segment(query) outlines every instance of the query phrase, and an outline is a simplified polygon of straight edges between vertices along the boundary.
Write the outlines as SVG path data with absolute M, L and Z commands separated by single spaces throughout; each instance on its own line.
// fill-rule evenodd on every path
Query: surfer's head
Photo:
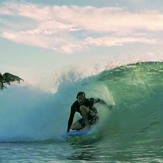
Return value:
M 83 104 L 85 100 L 85 92 L 78 92 L 76 97 L 79 104 Z

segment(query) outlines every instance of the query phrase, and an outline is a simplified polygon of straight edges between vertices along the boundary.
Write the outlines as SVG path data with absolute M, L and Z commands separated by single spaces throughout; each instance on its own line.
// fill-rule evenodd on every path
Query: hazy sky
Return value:
M 8 71 L 14 73 L 19 74 L 25 78 L 29 77 L 37 72 L 45 74 L 51 71 L 57 71 L 62 68 L 74 65 L 82 65 L 86 71 L 94 64 L 102 64 L 111 61 L 112 63 L 124 60 L 141 60 L 145 59 L 154 60 L 163 60 L 163 55 L 162 51 L 163 43 L 163 1 L 161 0 L 153 1 L 155 0 L 26 0 L 18 1 L 20 0 L 10 1 L 0 0 L 0 69 L 2 73 Z

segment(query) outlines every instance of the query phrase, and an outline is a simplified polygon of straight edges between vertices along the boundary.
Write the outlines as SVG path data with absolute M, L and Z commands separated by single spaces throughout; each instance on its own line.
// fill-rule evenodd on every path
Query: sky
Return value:
M 42 77 L 55 72 L 64 71 L 78 67 L 83 67 L 84 74 L 90 72 L 94 68 L 98 69 L 113 65 L 116 63 L 131 62 L 146 60 L 163 61 L 163 55 L 162 51 L 163 41 L 163 0 L 156 0 L 158 1 L 149 0 L 67 0 L 0 0 L 0 70 L 2 73 L 9 72 L 16 74 L 29 81 L 34 81 L 39 73 Z

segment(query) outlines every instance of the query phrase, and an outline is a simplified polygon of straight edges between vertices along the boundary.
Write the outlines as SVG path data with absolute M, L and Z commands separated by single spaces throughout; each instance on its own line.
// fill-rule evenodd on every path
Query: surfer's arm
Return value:
M 67 132 L 69 132 L 70 128 L 72 124 L 75 112 L 75 110 L 73 106 L 72 105 L 71 110 L 68 122 Z
M 113 107 L 112 105 L 108 105 L 105 101 L 99 98 L 95 98 L 97 99 L 94 99 L 94 103 L 99 103 L 106 106 L 107 107 L 111 110 Z

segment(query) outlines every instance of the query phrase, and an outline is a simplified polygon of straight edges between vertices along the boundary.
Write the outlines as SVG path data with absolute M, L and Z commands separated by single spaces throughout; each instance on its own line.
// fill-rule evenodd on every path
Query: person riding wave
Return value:
M 78 92 L 76 98 L 77 99 L 71 106 L 71 110 L 68 122 L 67 132 L 69 132 L 71 128 L 73 130 L 90 129 L 90 126 L 96 124 L 97 121 L 98 123 L 99 118 L 97 110 L 93 104 L 100 103 L 107 106 L 110 109 L 112 109 L 112 104 L 111 106 L 107 105 L 107 103 L 103 100 L 99 98 L 86 98 L 85 93 L 86 92 Z M 73 124 L 73 119 L 76 112 L 81 113 L 79 114 L 83 117 L 77 121 L 74 123 Z

